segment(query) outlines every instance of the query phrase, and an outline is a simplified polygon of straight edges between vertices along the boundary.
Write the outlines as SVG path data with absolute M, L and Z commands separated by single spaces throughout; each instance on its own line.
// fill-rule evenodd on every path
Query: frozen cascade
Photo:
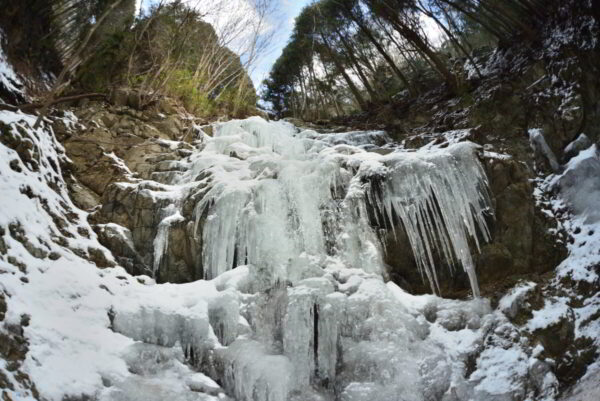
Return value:
M 437 245 L 446 259 L 451 263 L 457 258 L 468 274 L 474 295 L 479 296 L 477 279 L 468 244 L 469 237 L 473 239 L 479 250 L 479 244 L 476 230 L 479 229 L 485 241 L 489 240 L 489 234 L 484 215 L 489 209 L 489 197 L 484 173 L 481 166 L 473 154 L 472 144 L 462 143 L 453 146 L 449 151 L 436 151 L 426 154 L 410 153 L 393 158 L 383 178 L 384 182 L 374 193 L 370 200 L 390 225 L 394 230 L 393 217 L 398 216 L 403 224 L 420 269 L 425 273 L 433 290 L 439 289 L 432 253 L 432 249 Z M 366 179 L 376 174 L 367 167 Z
M 427 334 L 423 324 L 406 310 L 384 283 L 383 249 L 377 231 L 405 229 L 422 276 L 427 278 L 434 292 L 439 289 L 433 256 L 434 248 L 450 265 L 460 264 L 469 275 L 474 296 L 479 295 L 469 242 L 479 246 L 479 239 L 489 240 L 485 217 L 491 213 L 486 178 L 476 154 L 476 145 L 464 142 L 442 149 L 407 151 L 394 146 L 385 133 L 378 131 L 326 135 L 309 130 L 300 131 L 287 122 L 270 122 L 257 118 L 214 124 L 212 137 L 202 137 L 202 149 L 184 161 L 184 174 L 175 177 L 168 185 L 188 188 L 185 197 L 196 199 L 194 233 L 200 239 L 205 279 L 214 281 L 219 289 L 230 294 L 209 306 L 210 324 L 219 342 L 226 347 L 215 349 L 216 374 L 239 401 L 303 399 L 329 399 L 333 393 L 343 400 L 363 400 L 375 394 L 399 394 L 408 400 L 423 391 L 417 362 L 422 355 L 437 352 L 421 341 Z M 165 209 L 166 218 L 161 222 L 155 242 L 155 269 L 160 265 L 160 254 L 168 245 L 168 226 L 182 217 L 176 210 Z
M 169 229 L 171 225 L 176 222 L 183 221 L 183 218 L 177 209 L 176 209 L 174 204 L 170 204 L 163 213 L 167 213 L 169 215 L 162 219 L 159 225 L 157 234 L 153 242 L 154 248 L 154 262 L 152 271 L 152 275 L 155 279 L 160 265 L 164 254 L 167 250 L 169 239 Z
M 478 163 L 474 145 L 467 143 L 415 151 L 400 150 L 380 132 L 355 133 L 328 135 L 298 130 L 286 122 L 267 122 L 258 118 L 215 125 L 214 135 L 194 144 L 201 150 L 176 163 L 179 172 L 167 184 L 148 181 L 116 184 L 144 192 L 145 199 L 161 207 L 154 241 L 155 275 L 170 261 L 164 255 L 182 235 L 196 235 L 206 279 L 184 284 L 158 283 L 149 276 L 131 276 L 121 267 L 101 269 L 53 239 L 56 221 L 39 206 L 37 198 L 22 192 L 23 184 L 47 200 L 48 210 L 57 215 L 76 210 L 81 231 L 69 226 L 76 243 L 99 249 L 95 236 L 85 237 L 80 232 L 93 232 L 84 213 L 71 204 L 57 162 L 64 154 L 50 131 L 31 129 L 37 117 L 0 111 L 12 139 L 30 142 L 40 157 L 39 172 L 20 163 L 21 173 L 8 165 L 18 158 L 14 151 L 0 143 L 3 199 L 11 206 L 0 210 L 0 221 L 5 228 L 14 223 L 28 229 L 34 246 L 58 253 L 60 259 L 30 257 L 22 242 L 10 235 L 2 235 L 10 255 L 27 261 L 29 281 L 25 283 L 17 265 L 3 263 L 2 289 L 9 293 L 6 321 L 17 324 L 25 313 L 32 317 L 25 331 L 30 349 L 24 367 L 46 400 L 95 399 L 103 401 L 191 400 L 280 401 L 443 401 L 538 399 L 537 394 L 551 394 L 557 384 L 550 371 L 538 378 L 542 361 L 500 311 L 492 312 L 488 301 L 477 296 L 468 301 L 446 300 L 434 295 L 412 296 L 385 279 L 381 230 L 406 230 L 421 270 L 436 285 L 431 251 L 463 266 L 477 283 L 467 247 L 486 237 L 487 192 L 485 177 Z M 597 157 L 595 148 L 582 154 L 576 167 L 585 167 Z M 46 182 L 61 183 L 53 191 Z M 19 201 L 28 207 L 13 207 Z

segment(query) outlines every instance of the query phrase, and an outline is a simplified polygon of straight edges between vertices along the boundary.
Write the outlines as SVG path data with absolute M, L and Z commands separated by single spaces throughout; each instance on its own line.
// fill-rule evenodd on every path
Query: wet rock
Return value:
M 163 282 L 182 283 L 194 281 L 203 278 L 203 272 L 201 266 L 201 256 L 196 250 L 201 248 L 190 234 L 187 221 L 182 220 L 169 226 L 168 235 L 168 245 L 158 267 L 156 278 L 158 282 Z
M 134 248 L 141 257 L 140 265 L 152 266 L 154 254 L 154 247 L 153 242 L 158 230 L 158 226 L 162 219 L 162 209 L 171 203 L 167 198 L 162 199 L 154 196 L 154 191 L 162 191 L 160 187 L 149 184 L 136 186 L 126 186 L 112 183 L 102 197 L 102 208 L 95 214 L 93 219 L 97 223 L 115 223 L 130 230 Z

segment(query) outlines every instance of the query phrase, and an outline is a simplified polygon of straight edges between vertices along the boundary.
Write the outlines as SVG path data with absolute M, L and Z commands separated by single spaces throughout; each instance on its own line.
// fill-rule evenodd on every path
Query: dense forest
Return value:
M 482 78 L 484 61 L 492 56 L 493 50 L 517 43 L 538 44 L 552 14 L 560 11 L 560 7 L 548 5 L 547 1 L 527 0 L 319 0 L 306 7 L 297 18 L 292 36 L 265 83 L 263 99 L 271 104 L 278 115 L 299 117 L 314 120 L 376 109 L 378 105 L 389 103 L 404 104 L 433 88 L 442 86 L 451 94 L 466 92 Z

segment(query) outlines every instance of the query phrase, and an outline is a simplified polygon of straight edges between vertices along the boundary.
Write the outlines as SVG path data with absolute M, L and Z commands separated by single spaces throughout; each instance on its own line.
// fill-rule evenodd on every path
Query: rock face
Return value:
M 82 209 L 94 211 L 90 219 L 101 243 L 112 251 L 118 262 L 133 274 L 146 274 L 152 276 L 154 271 L 160 272 L 156 278 L 162 282 L 189 282 L 202 278 L 202 266 L 196 249 L 200 249 L 188 223 L 184 222 L 169 228 L 170 243 L 164 258 L 159 262 L 155 262 L 154 241 L 169 202 L 161 199 L 161 194 L 170 191 L 160 182 L 166 182 L 181 173 L 177 167 L 177 161 L 190 155 L 193 148 L 190 144 L 201 132 L 199 126 L 205 123 L 191 118 L 182 118 L 168 100 L 162 100 L 155 108 L 140 112 L 133 101 L 137 96 L 124 88 L 113 91 L 113 105 L 89 103 L 83 108 L 76 108 L 73 122 L 67 123 L 65 119 L 56 119 L 52 128 L 65 147 L 68 156 L 72 162 L 65 165 L 75 178 L 69 182 L 72 199 Z M 161 112 L 171 112 L 164 116 Z
M 202 263 L 197 251 L 203 249 L 194 235 L 192 221 L 183 219 L 167 227 L 165 234 L 169 239 L 167 248 L 159 261 L 155 252 L 155 240 L 161 228 L 160 224 L 165 217 L 165 210 L 171 206 L 171 199 L 167 198 L 160 199 L 161 193 L 165 193 L 165 187 L 149 182 L 144 182 L 137 185 L 112 184 L 103 196 L 102 206 L 92 217 L 98 228 L 106 233 L 99 235 L 99 240 L 106 246 L 121 260 L 127 260 L 124 266 L 132 266 L 131 274 L 156 274 L 156 279 L 160 282 L 171 282 L 178 283 L 194 281 L 203 278 Z M 118 225 L 119 235 L 112 235 L 111 224 Z

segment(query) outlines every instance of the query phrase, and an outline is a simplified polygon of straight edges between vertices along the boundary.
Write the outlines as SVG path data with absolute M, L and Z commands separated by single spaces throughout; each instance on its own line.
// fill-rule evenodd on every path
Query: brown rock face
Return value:
M 534 210 L 533 188 L 530 182 L 531 174 L 526 166 L 513 159 L 487 159 L 485 164 L 495 205 L 495 218 L 492 224 L 492 234 L 493 240 L 490 244 L 484 245 L 476 263 L 482 280 L 492 282 L 512 274 L 525 274 L 529 271 L 531 263 L 531 252 L 533 240 Z M 555 266 L 548 266 L 549 270 Z
M 165 216 L 165 209 L 171 201 L 160 195 L 166 190 L 160 183 L 167 183 L 181 172 L 177 165 L 177 161 L 192 154 L 193 146 L 182 141 L 194 142 L 198 133 L 191 123 L 204 124 L 205 122 L 179 116 L 176 108 L 168 98 L 158 102 L 157 109 L 139 110 L 139 93 L 126 89 L 117 89 L 112 93 L 110 106 L 93 102 L 73 110 L 79 119 L 75 125 L 56 118 L 53 126 L 54 132 L 63 144 L 71 163 L 65 163 L 64 169 L 73 177 L 68 183 L 72 199 L 81 208 L 93 212 L 89 217 L 100 242 L 112 252 L 118 263 L 134 274 L 155 275 L 158 281 L 187 282 L 202 278 L 201 247 L 192 232 L 194 225 L 190 222 L 193 207 L 184 208 L 186 215 L 183 221 L 167 228 L 168 245 L 161 260 L 155 261 L 154 242 L 160 223 Z M 103 253 L 90 248 L 86 254 L 100 267 L 108 266 L 112 263 L 105 259 Z M 29 156 L 29 151 L 24 149 L 23 156 Z M 180 141 L 176 147 L 170 140 Z
M 100 242 L 112 251 L 119 262 L 132 274 L 141 274 L 154 275 L 159 282 L 171 282 L 178 283 L 194 281 L 203 278 L 201 251 L 202 247 L 201 236 L 194 233 L 195 222 L 193 215 L 194 195 L 190 196 L 184 201 L 183 216 L 165 228 L 166 247 L 161 255 L 155 254 L 155 239 L 159 233 L 161 223 L 165 217 L 165 212 L 172 203 L 171 199 L 161 196 L 165 187 L 151 181 L 145 181 L 138 184 L 111 184 L 104 194 L 101 208 L 91 216 Z
M 203 278 L 201 247 L 201 241 L 194 239 L 194 222 L 184 220 L 171 226 L 168 233 L 168 245 L 165 254 L 161 259 L 158 268 L 157 280 L 161 282 L 166 282 L 181 283 L 194 281 Z

